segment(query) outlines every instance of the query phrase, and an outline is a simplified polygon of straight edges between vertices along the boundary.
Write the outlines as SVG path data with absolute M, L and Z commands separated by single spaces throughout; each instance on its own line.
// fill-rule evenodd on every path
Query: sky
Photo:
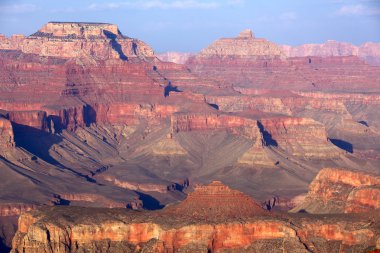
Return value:
M 334 40 L 348 42 L 358 45 L 368 41 L 380 42 L 380 0 L 144 0 L 11 0 L 0 0 L 0 33 L 9 36 L 13 34 L 22 34 L 29 35 L 35 32 L 46 23 L 52 21 L 101 22 L 117 24 L 124 35 L 142 40 L 152 46 L 156 52 L 176 51 L 183 52 L 197 52 L 219 38 L 224 37 L 235 37 L 240 31 L 248 28 L 253 30 L 256 37 L 264 38 L 279 44 L 298 45 L 306 43 L 322 43 L 329 39 Z

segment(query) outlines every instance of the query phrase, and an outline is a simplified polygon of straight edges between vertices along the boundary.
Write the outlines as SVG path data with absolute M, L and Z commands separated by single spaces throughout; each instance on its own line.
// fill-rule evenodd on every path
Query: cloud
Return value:
M 282 20 L 288 21 L 292 21 L 297 19 L 297 14 L 294 12 L 283 12 L 285 13 L 280 14 L 279 18 Z
M 380 15 L 380 8 L 366 6 L 362 4 L 357 4 L 355 5 L 345 5 L 340 8 L 337 12 L 338 15 L 343 16 L 363 16 Z
M 31 4 L 10 4 L 8 5 L 0 5 L 0 13 L 23 13 L 34 12 L 38 10 L 38 9 L 37 5 Z
M 244 0 L 237 0 L 219 1 L 185 0 L 168 1 L 160 0 L 150 0 L 146 1 L 136 0 L 138 1 L 133 1 L 113 2 L 101 4 L 95 3 L 89 5 L 87 9 L 94 10 L 119 9 L 119 8 L 142 9 L 142 10 L 151 9 L 215 9 L 223 6 L 227 6 L 240 5 L 244 3 Z

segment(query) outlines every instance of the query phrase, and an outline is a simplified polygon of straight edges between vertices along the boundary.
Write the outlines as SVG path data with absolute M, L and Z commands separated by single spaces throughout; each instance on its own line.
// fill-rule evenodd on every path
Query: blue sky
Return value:
M 15 33 L 28 35 L 36 31 L 45 23 L 49 21 L 84 21 L 113 23 L 118 25 L 123 34 L 131 37 L 138 38 L 148 43 L 158 52 L 170 51 L 197 52 L 215 40 L 221 37 L 234 37 L 242 30 L 248 28 L 252 29 L 257 37 L 263 37 L 280 44 L 298 45 L 305 43 L 320 43 L 330 39 L 341 41 L 350 42 L 357 45 L 367 41 L 380 42 L 380 0 L 144 0 L 64 0 L 0 0 L 0 32 L 8 36 Z

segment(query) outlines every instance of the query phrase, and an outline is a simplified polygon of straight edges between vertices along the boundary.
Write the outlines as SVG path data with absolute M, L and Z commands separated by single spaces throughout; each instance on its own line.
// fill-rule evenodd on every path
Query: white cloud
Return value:
M 340 8 L 337 12 L 338 15 L 345 16 L 352 16 L 371 15 L 380 15 L 380 8 L 375 7 L 371 7 L 360 4 L 355 4 L 357 5 L 345 5 Z
M 94 3 L 89 5 L 88 8 L 92 10 L 118 9 L 120 8 L 141 9 L 145 10 L 148 9 L 215 9 L 225 5 L 225 6 L 240 5 L 244 3 L 244 0 L 237 0 L 219 1 L 185 0 L 168 1 L 160 0 L 151 0 L 145 1 L 137 0 L 135 1 L 111 2 L 102 4 Z
M 0 5 L 0 13 L 23 13 L 34 12 L 38 10 L 38 8 L 36 5 L 32 4 L 10 4 L 8 5 Z

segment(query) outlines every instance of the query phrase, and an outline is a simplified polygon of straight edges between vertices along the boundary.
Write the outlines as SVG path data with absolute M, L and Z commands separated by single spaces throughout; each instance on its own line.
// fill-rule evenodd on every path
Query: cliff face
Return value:
M 118 58 L 126 61 L 128 58 L 137 56 L 142 57 L 149 57 L 153 56 L 153 50 L 147 45 L 141 41 L 123 36 L 116 25 L 111 24 L 95 23 L 58 22 L 50 22 L 45 25 L 37 32 L 28 37 L 23 38 L 17 37 L 11 37 L 10 39 L 2 38 L 0 41 L 0 48 L 5 49 L 13 49 L 20 50 L 25 53 L 37 54 L 41 56 L 54 56 L 67 58 L 76 57 L 90 56 L 102 59 Z
M 289 46 L 285 45 L 281 46 L 281 48 L 287 57 L 294 57 L 317 56 L 327 57 L 330 56 L 358 56 L 366 61 L 371 64 L 379 66 L 380 60 L 380 43 L 367 42 L 359 46 L 355 46 L 349 43 L 333 41 L 334 40 L 329 40 L 325 43 L 321 44 L 306 44 L 298 46 Z
M 10 121 L 0 116 L 0 146 L 2 151 L 9 150 L 7 149 L 12 148 L 15 146 L 14 139 L 14 135 L 12 126 Z
M 267 135 L 267 142 L 275 146 L 277 145 L 293 155 L 301 157 L 316 158 L 325 158 L 338 157 L 341 152 L 329 142 L 324 126 L 320 123 L 308 118 L 275 118 L 271 119 L 262 119 L 260 122 L 264 128 Z
M 219 181 L 213 181 L 212 183 L 206 186 L 196 186 L 194 192 L 190 193 L 184 201 L 176 206 L 168 207 L 166 212 L 171 213 L 174 215 L 179 214 L 193 218 L 206 218 L 210 220 L 219 218 L 220 217 L 228 218 L 245 217 L 251 217 L 257 215 L 270 215 L 268 211 L 263 210 L 260 205 L 253 200 L 248 196 L 236 190 L 231 189 Z
M 378 161 L 380 118 L 379 95 L 374 92 L 378 87 L 378 68 L 367 65 L 356 56 L 284 58 L 279 47 L 263 39 L 256 39 L 251 31 L 245 31 L 236 38 L 219 40 L 201 54 L 188 59 L 194 63 L 187 66 L 158 60 L 150 48 L 140 41 L 123 36 L 114 24 L 66 23 L 51 22 L 31 36 L 0 37 L 0 113 L 5 116 L 0 119 L 0 174 L 8 179 L 0 188 L 0 203 L 4 203 L 3 214 L 20 215 L 24 206 L 53 205 L 93 206 L 112 208 L 157 209 L 184 198 L 186 189 L 190 184 L 203 183 L 216 179 L 256 197 L 260 201 L 276 198 L 289 201 L 306 191 L 309 183 L 322 166 L 346 166 L 376 172 Z M 368 193 L 376 195 L 376 187 L 358 189 L 347 195 L 347 210 L 358 210 L 364 205 L 376 205 L 376 199 L 363 198 Z M 237 198 L 251 208 L 240 207 L 241 213 L 250 214 L 257 207 L 240 194 L 221 193 L 217 205 L 222 206 L 221 196 L 230 200 L 223 208 L 216 208 L 215 217 L 223 211 L 237 213 L 232 204 Z M 197 199 L 206 206 L 216 196 L 208 195 Z M 259 241 L 253 248 L 264 247 L 269 244 Z M 9 199 L 14 200 L 15 205 L 9 207 Z M 150 224 L 162 225 L 151 219 Z M 207 213 L 206 209 L 192 212 Z M 278 238 L 270 243 L 280 244 Z M 288 210 L 293 204 L 284 204 Z M 173 236 L 162 232 L 165 237 Z
M 350 251 L 360 251 L 376 244 L 376 239 L 379 233 L 378 229 L 373 225 L 362 228 L 362 220 L 359 216 L 354 219 L 327 217 L 321 221 L 315 221 L 311 216 L 295 217 L 284 215 L 280 217 L 271 216 L 247 196 L 240 192 L 233 190 L 219 182 L 214 182 L 209 185 L 196 187 L 184 202 L 167 208 L 161 211 L 149 212 L 137 212 L 121 210 L 116 210 L 73 208 L 47 208 L 22 215 L 19 220 L 19 227 L 12 244 L 12 252 L 35 252 L 36 250 L 50 252 L 70 252 L 74 250 L 81 251 L 101 252 L 107 250 L 114 252 L 138 252 L 142 251 L 167 252 L 223 252 L 227 250 L 231 252 L 252 252 L 263 251 L 280 252 L 284 251 L 299 252 L 307 252 L 311 249 L 317 252 L 335 252 L 334 248 Z
M 255 141 L 256 145 L 256 151 L 259 151 L 260 145 L 273 146 L 278 147 L 284 150 L 288 153 L 295 156 L 313 158 L 327 158 L 338 157 L 341 152 L 329 142 L 326 134 L 326 130 L 322 124 L 311 119 L 307 118 L 295 118 L 281 117 L 263 118 L 258 120 L 247 117 L 241 117 L 219 114 L 208 114 L 210 115 L 198 114 L 191 115 L 185 114 L 176 114 L 171 117 L 171 127 L 173 132 L 227 129 L 232 133 L 245 136 Z M 241 163 L 246 159 L 250 160 L 250 156 L 248 152 L 245 158 L 242 157 Z M 257 154 L 264 159 L 265 154 Z
M 326 168 L 321 170 L 310 185 L 308 194 L 304 202 L 294 209 L 294 211 L 304 210 L 308 212 L 317 213 L 335 212 L 336 213 L 354 213 L 378 210 L 380 206 L 379 189 L 380 180 L 378 177 L 359 172 L 354 172 L 347 170 Z
M 236 56 L 245 57 L 274 56 L 279 57 L 283 55 L 281 49 L 275 44 L 266 40 L 266 39 L 255 38 L 251 30 L 245 30 L 240 33 L 237 38 L 226 38 L 220 39 L 214 42 L 206 48 L 200 52 L 199 57 L 217 56 L 220 57 Z

